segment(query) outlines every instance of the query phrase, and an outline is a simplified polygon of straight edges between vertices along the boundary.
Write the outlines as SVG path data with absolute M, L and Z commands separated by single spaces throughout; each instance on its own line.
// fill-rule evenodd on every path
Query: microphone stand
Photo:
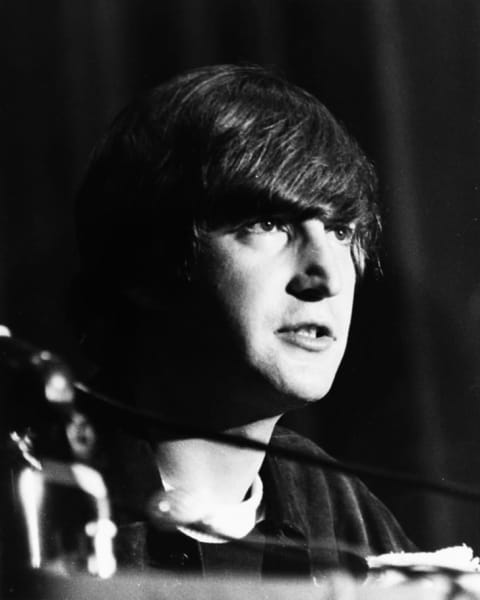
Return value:
M 86 464 L 74 462 L 64 429 L 75 412 L 75 392 L 72 374 L 64 362 L 51 353 L 10 337 L 7 329 L 0 325 L 0 487 L 2 494 L 0 513 L 0 589 L 6 595 L 15 592 L 17 584 L 24 585 L 23 579 L 27 571 L 50 569 L 54 564 L 57 571 L 59 566 L 68 572 L 71 564 L 62 562 L 62 557 L 48 556 L 47 547 L 51 537 L 45 522 L 46 506 L 54 490 L 78 490 L 93 508 L 94 517 L 84 525 L 82 534 L 91 550 L 84 558 L 86 571 L 103 579 L 110 577 L 116 572 L 116 562 L 113 550 L 113 539 L 117 530 L 111 519 L 111 510 L 107 489 L 100 473 Z

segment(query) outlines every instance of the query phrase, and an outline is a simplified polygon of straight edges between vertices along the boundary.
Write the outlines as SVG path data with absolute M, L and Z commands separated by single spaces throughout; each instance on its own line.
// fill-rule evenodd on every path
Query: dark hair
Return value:
M 195 256 L 196 232 L 200 229 L 280 213 L 307 217 L 320 214 L 323 219 L 336 223 L 357 222 L 352 249 L 358 272 L 362 271 L 365 259 L 373 254 L 379 224 L 375 201 L 376 179 L 373 169 L 355 142 L 315 97 L 263 68 L 252 66 L 221 65 L 201 68 L 179 76 L 142 95 L 119 115 L 94 151 L 78 200 L 77 209 L 78 240 L 84 270 L 99 295 L 102 289 L 114 294 L 139 298 L 168 298 L 182 287 Z

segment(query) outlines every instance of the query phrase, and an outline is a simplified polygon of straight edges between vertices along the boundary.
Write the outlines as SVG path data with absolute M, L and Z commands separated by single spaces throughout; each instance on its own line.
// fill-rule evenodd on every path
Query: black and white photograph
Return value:
M 303 598 L 343 600 L 480 598 L 480 4 L 475 0 L 3 0 L 0 4 L 1 91 L 0 104 L 0 596 L 19 600 Z

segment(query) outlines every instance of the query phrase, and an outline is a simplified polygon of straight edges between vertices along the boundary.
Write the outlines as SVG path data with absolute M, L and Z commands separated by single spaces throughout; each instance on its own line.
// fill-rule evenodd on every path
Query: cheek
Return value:
M 264 279 L 255 276 L 255 272 L 245 271 L 240 272 L 236 271 L 235 274 L 229 273 L 224 279 L 220 280 L 220 286 L 217 286 L 217 294 L 218 300 L 229 321 L 241 330 L 243 330 L 254 327 L 258 322 L 268 311 L 269 301 L 266 292 Z
M 251 284 L 251 276 L 247 267 L 239 268 L 238 260 L 234 260 L 226 253 L 210 252 L 206 258 L 202 269 L 200 282 L 201 290 L 200 294 L 203 299 L 204 313 L 201 319 L 204 325 L 208 323 L 209 330 L 222 340 L 222 346 L 239 337 L 239 330 L 244 330 L 251 308 L 254 288 Z
M 257 360 L 259 355 L 265 353 L 265 349 L 271 345 L 270 333 L 274 328 L 276 311 L 280 301 L 278 290 L 273 283 L 263 272 L 261 277 L 256 269 L 237 269 L 233 272 L 228 270 L 223 271 L 216 280 L 214 306 L 212 319 L 216 326 L 221 325 L 221 330 L 217 332 L 222 341 L 221 345 L 226 353 L 234 355 L 236 360 L 251 362 Z
M 350 325 L 352 314 L 355 290 L 356 282 L 356 276 L 354 268 L 349 268 L 348 265 L 344 272 L 342 291 L 337 297 L 333 299 L 335 307 L 337 323 L 346 334 L 348 332 Z
M 203 283 L 207 295 L 213 296 L 215 305 L 222 307 L 223 311 L 234 317 L 244 319 L 247 314 L 258 306 L 264 293 L 266 274 L 264 266 L 252 255 L 247 252 L 230 252 L 221 247 L 215 250 L 211 250 L 205 258 L 205 265 L 203 269 Z

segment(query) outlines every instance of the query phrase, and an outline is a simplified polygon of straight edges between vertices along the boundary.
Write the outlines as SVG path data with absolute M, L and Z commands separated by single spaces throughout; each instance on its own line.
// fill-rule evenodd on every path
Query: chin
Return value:
M 322 399 L 330 390 L 331 386 L 330 385 L 326 387 L 325 386 L 319 387 L 318 386 L 312 387 L 308 387 L 302 386 L 302 387 L 293 389 L 290 396 L 296 399 L 298 403 L 304 404 L 308 404 L 316 402 Z
M 276 410 L 281 414 L 321 400 L 331 389 L 339 362 L 335 360 L 324 364 L 315 364 L 296 361 L 279 361 L 273 364 L 266 361 L 254 370 L 254 378 L 251 382 L 251 390 L 257 390 L 256 394 L 249 394 L 251 398 L 255 398 L 256 405 L 267 407 L 271 410 Z
M 278 388 L 282 395 L 286 398 L 290 409 L 292 410 L 311 403 L 321 400 L 330 390 L 333 382 L 333 378 L 323 379 L 319 380 L 318 373 L 316 376 L 310 379 L 307 377 L 284 380 Z
M 330 390 L 333 384 L 338 367 L 338 360 L 331 360 L 324 364 L 311 364 L 303 365 L 295 364 L 293 368 L 285 369 L 282 377 L 284 388 L 290 395 L 295 396 L 299 399 L 309 403 L 317 401 L 323 398 Z

